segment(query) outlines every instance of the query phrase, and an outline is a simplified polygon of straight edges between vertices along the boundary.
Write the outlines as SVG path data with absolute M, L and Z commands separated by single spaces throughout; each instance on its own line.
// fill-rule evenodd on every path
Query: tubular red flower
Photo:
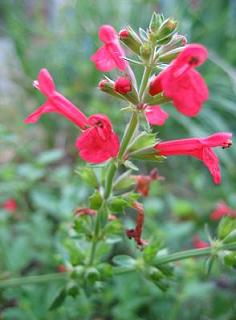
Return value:
M 165 96 L 173 100 L 174 105 L 180 113 L 190 117 L 197 115 L 201 109 L 202 105 L 208 98 L 208 89 L 204 80 L 198 72 L 194 68 L 202 64 L 207 58 L 207 49 L 201 45 L 197 44 L 189 44 L 185 48 L 170 65 L 151 81 L 149 91 L 150 95 L 155 95 L 161 92 L 163 92 Z
M 54 82 L 52 77 L 46 68 L 40 70 L 37 80 L 33 82 L 34 87 L 40 91 L 43 95 L 47 97 L 47 101 L 35 111 L 26 118 L 24 122 L 28 124 L 29 123 L 36 123 L 41 117 L 45 113 L 51 112 L 55 112 L 65 117 L 74 123 L 82 129 L 86 128 L 88 124 L 88 119 L 78 108 L 62 95 L 56 91 Z
M 148 106 L 145 108 L 145 112 L 148 122 L 152 125 L 156 125 L 160 126 L 164 125 L 169 116 L 169 114 L 163 110 L 160 106 L 156 105 L 152 105 L 154 106 Z
M 119 93 L 122 94 L 126 94 L 131 91 L 132 91 L 132 84 L 130 80 L 124 77 L 119 77 L 115 82 L 114 86 L 114 90 Z
M 124 51 L 120 45 L 118 35 L 116 31 L 112 26 L 108 25 L 102 25 L 99 30 L 99 36 L 100 40 L 105 44 L 94 53 L 91 57 L 91 61 L 95 63 L 97 69 L 101 71 L 106 72 L 110 71 L 116 68 L 121 71 L 124 71 L 129 64 L 123 58 L 125 55 Z
M 158 143 L 155 147 L 159 154 L 164 156 L 168 156 L 183 155 L 196 157 L 204 163 L 210 172 L 213 178 L 214 183 L 219 184 L 221 181 L 221 176 L 220 171 L 219 162 L 217 157 L 211 148 L 216 147 L 220 147 L 225 148 L 230 147 L 232 143 L 231 139 L 232 137 L 232 133 L 225 132 L 221 132 L 212 135 L 206 138 L 192 138 L 175 140 Z
M 77 139 L 76 146 L 79 150 L 82 159 L 91 163 L 100 163 L 105 161 L 112 157 L 116 156 L 119 150 L 119 141 L 118 137 L 114 132 L 110 120 L 104 115 L 99 114 L 93 115 L 88 118 L 75 106 L 71 102 L 58 92 L 55 90 L 55 86 L 52 77 L 46 69 L 42 69 L 39 74 L 38 80 L 34 82 L 34 86 L 47 97 L 47 101 L 25 119 L 25 123 L 36 123 L 44 113 L 51 112 L 55 112 L 65 117 L 80 127 L 83 131 L 80 137 Z

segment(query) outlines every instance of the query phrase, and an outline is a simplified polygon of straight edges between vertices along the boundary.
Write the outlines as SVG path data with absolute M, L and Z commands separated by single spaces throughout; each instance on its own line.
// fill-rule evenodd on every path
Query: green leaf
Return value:
M 209 275 L 211 271 L 213 265 L 216 257 L 214 256 L 210 256 L 206 261 L 205 268 L 206 274 Z
M 96 190 L 89 198 L 90 206 L 91 208 L 96 210 L 100 208 L 102 204 L 103 200 L 101 194 Z
M 157 142 L 156 135 L 155 133 L 151 133 L 143 132 L 137 136 L 132 143 L 128 148 L 128 151 L 131 152 L 137 151 L 139 150 L 153 147 Z
M 131 172 L 131 170 L 128 170 L 117 179 L 114 184 L 113 189 L 115 191 L 124 190 L 122 189 L 127 189 L 135 185 L 135 181 L 133 177 L 130 176 Z
M 220 240 L 224 240 L 232 231 L 236 230 L 236 219 L 228 216 L 226 216 L 222 218 L 218 226 L 217 233 L 218 237 Z
M 62 288 L 57 294 L 54 298 L 49 308 L 50 311 L 56 309 L 61 306 L 65 299 L 67 295 L 67 293 L 65 289 L 66 288 Z
M 126 200 L 121 196 L 119 197 L 112 198 L 110 202 L 109 203 L 109 208 L 110 208 L 112 212 L 123 212 L 125 208 L 129 207 L 129 205 L 127 201 L 128 200 Z
M 139 34 L 142 39 L 142 40 L 147 41 L 148 41 L 148 37 L 146 31 L 144 29 L 140 28 L 139 29 Z
M 87 183 L 87 184 L 93 188 L 98 188 L 99 184 L 98 183 L 97 177 L 92 167 L 79 167 L 74 171 L 80 176 L 83 181 Z
M 123 165 L 129 169 L 131 169 L 135 171 L 139 171 L 139 168 L 130 161 L 128 160 L 127 160 L 123 163 L 125 164 Z
M 118 255 L 116 256 L 112 259 L 114 263 L 120 266 L 128 268 L 132 268 L 135 267 L 136 263 L 136 260 L 131 257 L 127 255 Z

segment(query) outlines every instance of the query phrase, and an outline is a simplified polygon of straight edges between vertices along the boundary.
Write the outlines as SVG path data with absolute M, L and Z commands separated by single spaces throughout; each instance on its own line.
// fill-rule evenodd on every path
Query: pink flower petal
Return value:
M 148 121 L 151 125 L 157 125 L 161 126 L 164 125 L 169 116 L 169 114 L 163 110 L 160 106 L 149 106 L 145 109 L 145 113 Z

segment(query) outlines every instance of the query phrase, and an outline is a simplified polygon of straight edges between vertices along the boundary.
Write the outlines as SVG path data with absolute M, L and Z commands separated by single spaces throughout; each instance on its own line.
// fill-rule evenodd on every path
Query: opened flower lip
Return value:
M 167 141 L 158 143 L 155 147 L 159 155 L 168 156 L 174 156 L 179 155 L 188 156 L 192 156 L 202 160 L 210 172 L 213 178 L 214 183 L 219 184 L 221 181 L 221 176 L 218 158 L 217 157 L 211 148 L 216 147 L 220 147 L 225 148 L 230 147 L 232 143 L 231 139 L 232 137 L 232 133 L 224 132 L 220 132 L 210 136 L 206 138 L 191 138 L 175 140 Z
M 42 69 L 39 73 L 38 79 L 34 82 L 34 86 L 47 97 L 47 101 L 35 111 L 28 116 L 25 120 L 25 123 L 34 123 L 38 121 L 44 113 L 55 112 L 63 116 L 78 126 L 83 131 L 76 142 L 76 146 L 79 150 L 81 158 L 86 161 L 92 163 L 100 163 L 105 161 L 112 157 L 116 157 L 119 150 L 119 138 L 113 130 L 112 125 L 107 116 L 100 114 L 91 115 L 90 117 L 85 116 L 80 110 L 61 94 L 56 91 L 54 82 L 50 74 L 46 69 Z
M 194 68 L 202 64 L 207 58 L 207 50 L 204 46 L 197 44 L 189 44 L 184 49 L 172 63 L 158 75 L 154 77 L 150 83 L 149 94 L 153 96 L 161 92 L 163 92 L 166 97 L 170 98 L 178 111 L 186 116 L 192 117 L 197 115 L 200 111 L 204 102 L 208 99 L 208 88 L 203 78 Z
M 123 72 L 128 65 L 127 61 L 124 58 L 125 54 L 124 51 L 120 45 L 118 35 L 116 31 L 112 26 L 108 25 L 102 25 L 99 30 L 99 36 L 100 40 L 105 44 L 94 53 L 91 57 L 91 61 L 95 63 L 97 69 L 101 71 L 106 72 L 110 71 L 116 68 Z
M 145 108 L 145 113 L 147 120 L 148 121 L 150 125 L 156 125 L 160 126 L 164 125 L 166 121 L 169 117 L 169 114 L 165 111 L 158 105 L 148 106 L 148 104 Z

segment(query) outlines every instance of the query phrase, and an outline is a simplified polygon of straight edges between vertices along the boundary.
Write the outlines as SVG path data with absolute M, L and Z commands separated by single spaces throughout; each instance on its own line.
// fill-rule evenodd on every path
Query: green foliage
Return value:
M 77 275 L 62 290 L 57 281 L 49 283 L 10 288 L 0 291 L 0 317 L 7 320 L 44 319 L 75 320 L 115 319 L 120 320 L 161 319 L 201 319 L 232 320 L 235 316 L 235 274 L 228 272 L 220 275 L 217 264 L 208 263 L 209 279 L 203 276 L 204 266 L 199 259 L 178 263 L 177 276 L 172 283 L 172 265 L 159 265 L 155 263 L 165 241 L 172 250 L 191 248 L 191 237 L 208 221 L 212 232 L 216 226 L 207 218 L 218 201 L 223 199 L 236 209 L 235 180 L 235 148 L 224 154 L 218 151 L 223 163 L 223 186 L 214 188 L 207 172 L 196 159 L 171 159 L 166 161 L 167 167 L 158 164 L 161 175 L 165 176 L 165 183 L 156 181 L 150 191 L 151 198 L 144 200 L 146 219 L 144 232 L 155 239 L 140 254 L 133 243 L 123 244 L 124 230 L 120 221 L 110 221 L 98 236 L 106 242 L 97 249 L 103 258 L 103 262 L 86 270 L 88 247 L 87 240 L 92 238 L 91 230 L 95 223 L 95 216 L 74 217 L 74 230 L 71 226 L 72 213 L 79 204 L 85 204 L 92 188 L 102 187 L 91 198 L 94 210 L 101 206 L 100 192 L 104 186 L 100 175 L 100 168 L 84 167 L 77 163 L 73 145 L 77 132 L 69 127 L 64 119 L 55 120 L 54 115 L 42 120 L 37 129 L 22 127 L 22 122 L 27 113 L 42 102 L 42 98 L 34 93 L 30 86 L 39 69 L 45 65 L 54 75 L 59 89 L 89 115 L 100 110 L 112 119 L 119 134 L 123 133 L 125 114 L 118 111 L 125 106 L 122 101 L 111 108 L 111 99 L 90 88 L 97 86 L 100 75 L 88 59 L 98 46 L 97 29 L 100 24 L 110 23 L 118 28 L 129 23 L 137 30 L 138 25 L 147 26 L 152 10 L 161 11 L 181 21 L 180 31 L 194 42 L 201 42 L 210 49 L 210 57 L 202 72 L 206 77 L 211 94 L 198 119 L 188 119 L 179 114 L 169 104 L 165 108 L 171 115 L 165 127 L 158 127 L 158 136 L 172 139 L 190 136 L 203 136 L 216 131 L 235 131 L 235 66 L 236 62 L 235 1 L 179 1 L 175 0 L 167 1 L 107 1 L 67 1 L 59 7 L 51 7 L 44 1 L 27 8 L 27 1 L 2 0 L 0 4 L 1 34 L 10 37 L 15 45 L 23 73 L 22 81 L 13 73 L 14 82 L 24 88 L 25 98 L 18 98 L 1 111 L 0 142 L 0 206 L 8 198 L 16 198 L 18 206 L 17 212 L 11 215 L 0 207 L 0 278 L 5 279 L 24 276 L 57 272 L 59 264 L 71 268 L 70 262 L 76 266 L 73 272 Z M 119 198 L 119 192 L 133 185 L 133 179 L 126 176 L 116 183 L 116 194 L 110 199 L 111 208 L 119 213 L 137 199 L 136 195 Z M 222 221 L 218 230 L 218 236 L 226 243 L 235 242 L 235 224 L 227 218 Z M 136 272 L 113 277 L 115 268 L 125 268 L 136 267 Z M 223 258 L 226 265 L 235 268 L 235 255 L 229 252 Z M 156 32 L 163 21 L 154 17 L 151 26 L 152 31 Z M 129 216 L 116 215 L 128 227 L 134 223 Z M 136 164 L 127 161 L 125 165 L 132 170 L 137 170 Z M 150 165 L 140 161 L 143 170 L 149 173 Z M 140 35 L 145 42 L 148 36 L 144 30 L 140 30 Z M 73 175 L 73 167 L 77 168 L 80 177 Z M 87 282 L 87 289 L 81 290 L 83 280 Z M 143 147 L 140 140 L 133 151 Z M 164 296 L 158 288 L 164 290 L 171 284 Z M 147 138 L 153 145 L 153 138 L 150 134 Z M 116 262 L 119 266 L 110 266 L 110 261 Z M 56 308 L 49 312 L 50 305 Z M 103 280 L 111 279 L 105 285 Z

